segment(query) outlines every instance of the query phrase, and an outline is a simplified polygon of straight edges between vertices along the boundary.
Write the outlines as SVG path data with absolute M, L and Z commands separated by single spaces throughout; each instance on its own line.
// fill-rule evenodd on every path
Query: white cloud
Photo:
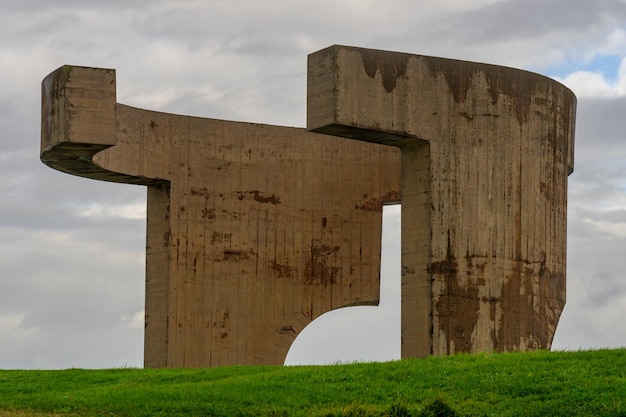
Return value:
M 68 209 L 73 211 L 79 216 L 102 220 L 103 219 L 119 218 L 122 219 L 145 219 L 146 215 L 146 203 L 131 202 L 123 204 L 110 204 L 87 202 L 86 203 L 80 204 L 69 205 Z
M 584 218 L 582 221 L 590 225 L 596 229 L 595 233 L 606 234 L 616 237 L 621 238 L 626 238 L 626 222 L 612 222 L 601 220 L 596 220 L 588 218 Z
M 615 81 L 608 80 L 605 74 L 599 72 L 585 71 L 577 71 L 568 75 L 564 78 L 558 80 L 568 87 L 576 94 L 578 98 L 613 98 L 626 96 L 626 58 L 622 58 L 617 77 Z
M 17 339 L 24 340 L 29 339 L 35 336 L 39 333 L 39 328 L 36 326 L 23 326 L 23 322 L 26 314 L 17 314 L 13 313 L 11 314 L 0 315 L 0 337 L 2 340 Z
M 135 312 L 133 315 L 122 314 L 120 321 L 121 327 L 129 329 L 139 329 L 143 330 L 144 326 L 145 314 L 143 310 Z
M 566 85 L 576 94 L 578 98 L 591 97 L 596 97 L 605 98 L 618 96 L 615 86 L 611 86 L 603 74 L 586 71 L 578 71 L 571 74 L 559 81 Z
M 597 53 L 605 55 L 611 55 L 626 56 L 626 30 L 622 27 L 618 27 L 611 31 L 607 37 L 605 43 L 597 49 Z

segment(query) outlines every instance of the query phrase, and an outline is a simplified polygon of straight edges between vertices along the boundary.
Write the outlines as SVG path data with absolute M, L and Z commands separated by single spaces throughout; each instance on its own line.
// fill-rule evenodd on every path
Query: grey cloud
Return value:
M 611 345 L 624 345 L 625 323 L 615 320 L 613 311 L 623 308 L 626 295 L 623 254 L 626 243 L 623 230 L 626 219 L 626 187 L 626 165 L 624 161 L 626 154 L 626 141 L 623 118 L 626 113 L 626 98 L 612 99 L 580 99 L 578 107 L 575 170 L 569 181 L 568 254 L 568 301 L 557 332 L 554 344 L 556 348 L 601 347 Z M 603 325 L 602 323 L 612 323 L 612 327 Z
M 79 214 L 81 209 L 85 210 L 96 205 L 107 207 L 123 204 L 145 205 L 145 188 L 93 182 L 84 179 L 72 178 L 45 167 L 36 159 L 38 152 L 34 151 L 34 162 L 42 166 L 31 167 L 33 172 L 28 171 L 32 164 L 24 164 L 20 170 L 9 171 L 0 182 L 0 191 L 4 197 L 0 200 L 0 209 L 3 213 L 0 219 L 0 227 L 5 227 L 40 230 L 78 230 L 98 229 L 94 236 L 101 232 L 105 236 L 114 231 L 123 232 L 128 229 L 129 219 L 111 216 L 104 223 L 99 219 Z
M 136 352 L 130 365 L 141 366 L 141 329 L 129 329 L 119 328 L 122 314 L 131 315 L 143 309 L 144 267 L 144 242 L 139 229 L 135 231 L 139 238 L 134 241 L 134 246 L 127 244 L 115 246 L 116 232 L 85 237 L 65 229 L 62 240 L 55 239 L 56 235 L 40 231 L 0 229 L 0 234 L 3 238 L 0 244 L 0 284 L 3 289 L 0 293 L 0 322 L 6 326 L 7 319 L 18 317 L 20 321 L 7 329 L 0 327 L 0 335 L 10 332 L 3 340 L 12 340 L 0 356 L 0 368 L 15 367 L 40 367 L 105 366 L 117 366 L 130 362 L 123 350 Z
M 626 209 L 620 209 L 604 211 L 595 211 L 587 209 L 577 209 L 577 215 L 581 217 L 596 220 L 605 221 L 611 223 L 626 223 Z
M 626 132 L 623 127 L 623 116 L 626 112 L 626 97 L 608 99 L 594 99 L 586 98 L 578 100 L 578 113 L 576 131 L 577 137 L 581 137 L 585 140 L 577 140 L 576 160 L 585 161 L 590 157 L 604 159 L 626 154 L 626 147 L 620 145 L 626 145 Z
M 618 22 L 626 17 L 626 7 L 622 2 L 611 0 L 601 0 L 595 1 L 591 4 L 585 0 L 530 0 L 526 1 L 504 1 L 496 2 L 489 6 L 458 15 L 452 24 L 461 29 L 469 37 L 468 42 L 480 42 L 497 39 L 498 41 L 541 36 L 551 33 L 557 33 L 560 37 L 569 32 L 575 33 L 606 25 L 608 21 Z M 462 25 L 464 21 L 471 23 L 466 26 Z
M 594 306 L 601 306 L 610 303 L 626 294 L 626 284 L 623 279 L 616 280 L 615 277 L 603 272 L 588 276 L 583 281 L 586 289 L 585 293 L 586 297 L 585 301 Z
M 9 3 L 6 7 L 7 11 L 16 12 L 31 13 L 39 11 L 47 12 L 51 10 L 55 11 L 62 10 L 92 9 L 100 9 L 123 10 L 126 6 L 135 7 L 138 5 L 146 5 L 150 3 L 158 3 L 157 0 L 148 2 L 144 1 L 132 2 L 133 4 L 123 0 L 114 0 L 103 2 L 96 0 L 58 0 L 52 3 L 39 0 L 21 0 L 23 1 Z
M 453 11 L 424 22 L 419 21 L 396 34 L 392 30 L 380 35 L 380 44 L 386 48 L 393 47 L 417 53 L 486 62 L 517 67 L 541 72 L 573 60 L 586 59 L 598 51 L 612 31 L 622 26 L 626 15 L 626 4 L 616 0 L 603 0 L 591 2 L 584 0 L 539 0 L 521 1 L 510 0 L 496 2 L 466 10 Z

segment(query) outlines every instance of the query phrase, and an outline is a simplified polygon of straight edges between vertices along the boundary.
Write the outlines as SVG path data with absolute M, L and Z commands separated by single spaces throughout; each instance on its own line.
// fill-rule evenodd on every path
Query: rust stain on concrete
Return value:
M 231 262 L 238 262 L 248 260 L 255 256 L 255 252 L 252 248 L 247 250 L 226 249 L 222 251 L 223 256 L 221 260 Z
M 335 266 L 333 257 L 339 252 L 340 246 L 332 246 L 325 244 L 313 243 L 310 250 L 310 257 L 306 260 L 304 270 L 304 283 L 307 285 L 317 285 L 328 286 L 336 283 L 341 276 L 342 270 L 340 266 Z
M 274 270 L 278 273 L 278 277 L 281 278 L 294 278 L 296 270 L 295 267 L 288 265 L 280 264 L 275 260 L 270 263 L 270 268 Z
M 382 212 L 383 205 L 387 203 L 399 203 L 401 200 L 401 193 L 398 191 L 390 191 L 379 197 L 366 198 L 368 197 L 364 195 L 364 199 L 354 204 L 355 209 L 378 212 Z
M 237 199 L 241 200 L 245 199 L 247 195 L 251 195 L 256 202 L 263 203 L 269 203 L 273 205 L 276 205 L 281 203 L 280 197 L 276 196 L 273 192 L 271 195 L 266 195 L 261 192 L 257 190 L 250 191 L 238 191 L 239 194 Z
M 378 72 L 381 74 L 382 82 L 385 90 L 389 93 L 395 89 L 397 84 L 397 79 L 405 76 L 410 55 L 400 53 L 390 54 L 384 51 L 371 50 L 361 51 L 361 57 L 365 70 L 369 77 L 374 78 Z
M 285 325 L 278 328 L 277 329 L 277 333 L 281 334 L 288 334 L 296 336 L 294 335 L 298 334 L 293 325 Z
M 531 105 L 537 102 L 536 95 L 540 92 L 539 85 L 546 82 L 544 78 L 536 74 L 520 70 L 515 70 L 487 64 L 468 62 L 464 62 L 464 65 L 459 65 L 458 61 L 433 57 L 423 57 L 433 77 L 443 76 L 456 103 L 465 103 L 470 88 L 479 89 L 477 81 L 480 76 L 484 77 L 488 85 L 487 91 L 491 97 L 492 104 L 497 105 L 502 97 L 506 97 L 509 112 L 516 117 L 520 125 L 524 124 L 528 119 Z M 473 117 L 466 113 L 464 115 L 470 122 Z
M 213 231 L 210 237 L 209 238 L 210 243 L 213 244 L 217 242 L 219 243 L 226 242 L 230 242 L 230 241 L 232 237 L 232 233 L 225 233 L 217 231 Z

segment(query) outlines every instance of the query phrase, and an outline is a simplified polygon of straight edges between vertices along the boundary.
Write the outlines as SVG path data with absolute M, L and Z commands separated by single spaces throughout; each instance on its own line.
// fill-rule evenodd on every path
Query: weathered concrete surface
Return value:
M 446 355 L 451 353 L 549 348 L 565 301 L 567 177 L 573 170 L 575 96 L 554 80 L 524 71 L 482 64 L 399 53 L 335 46 L 309 56 L 308 130 L 180 116 L 143 110 L 116 103 L 115 70 L 63 66 L 43 80 L 41 160 L 55 169 L 94 179 L 146 185 L 148 190 L 145 357 L 146 367 L 202 367 L 235 364 L 280 364 L 297 334 L 316 317 L 336 307 L 378 302 L 382 203 L 398 202 L 402 191 L 402 356 Z
M 282 364 L 293 340 L 307 324 L 326 311 L 353 304 L 378 304 L 382 203 L 400 200 L 400 152 L 395 148 L 311 133 L 301 129 L 180 116 L 139 109 L 116 103 L 115 70 L 65 66 L 47 76 L 42 85 L 42 119 L 41 160 L 55 169 L 88 178 L 147 185 L 147 231 L 145 367 L 203 367 L 238 364 Z
M 521 350 L 549 348 L 565 301 L 567 177 L 573 170 L 574 132 L 576 98 L 570 90 L 550 79 L 520 70 L 461 61 L 340 46 L 334 46 L 309 56 L 308 85 L 308 129 L 317 132 L 397 146 L 402 152 L 402 356 L 444 355 L 461 352 Z

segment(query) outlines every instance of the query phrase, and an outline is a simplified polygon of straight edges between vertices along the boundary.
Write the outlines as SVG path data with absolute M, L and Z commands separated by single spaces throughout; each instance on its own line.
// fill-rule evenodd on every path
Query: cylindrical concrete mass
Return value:
M 552 79 L 521 70 L 470 62 L 341 46 L 333 46 L 309 56 L 308 89 L 308 129 L 316 132 L 396 146 L 402 150 L 402 356 L 446 355 L 461 352 L 524 350 L 550 347 L 565 300 L 567 177 L 573 170 L 574 133 L 576 98 L 570 90 Z

